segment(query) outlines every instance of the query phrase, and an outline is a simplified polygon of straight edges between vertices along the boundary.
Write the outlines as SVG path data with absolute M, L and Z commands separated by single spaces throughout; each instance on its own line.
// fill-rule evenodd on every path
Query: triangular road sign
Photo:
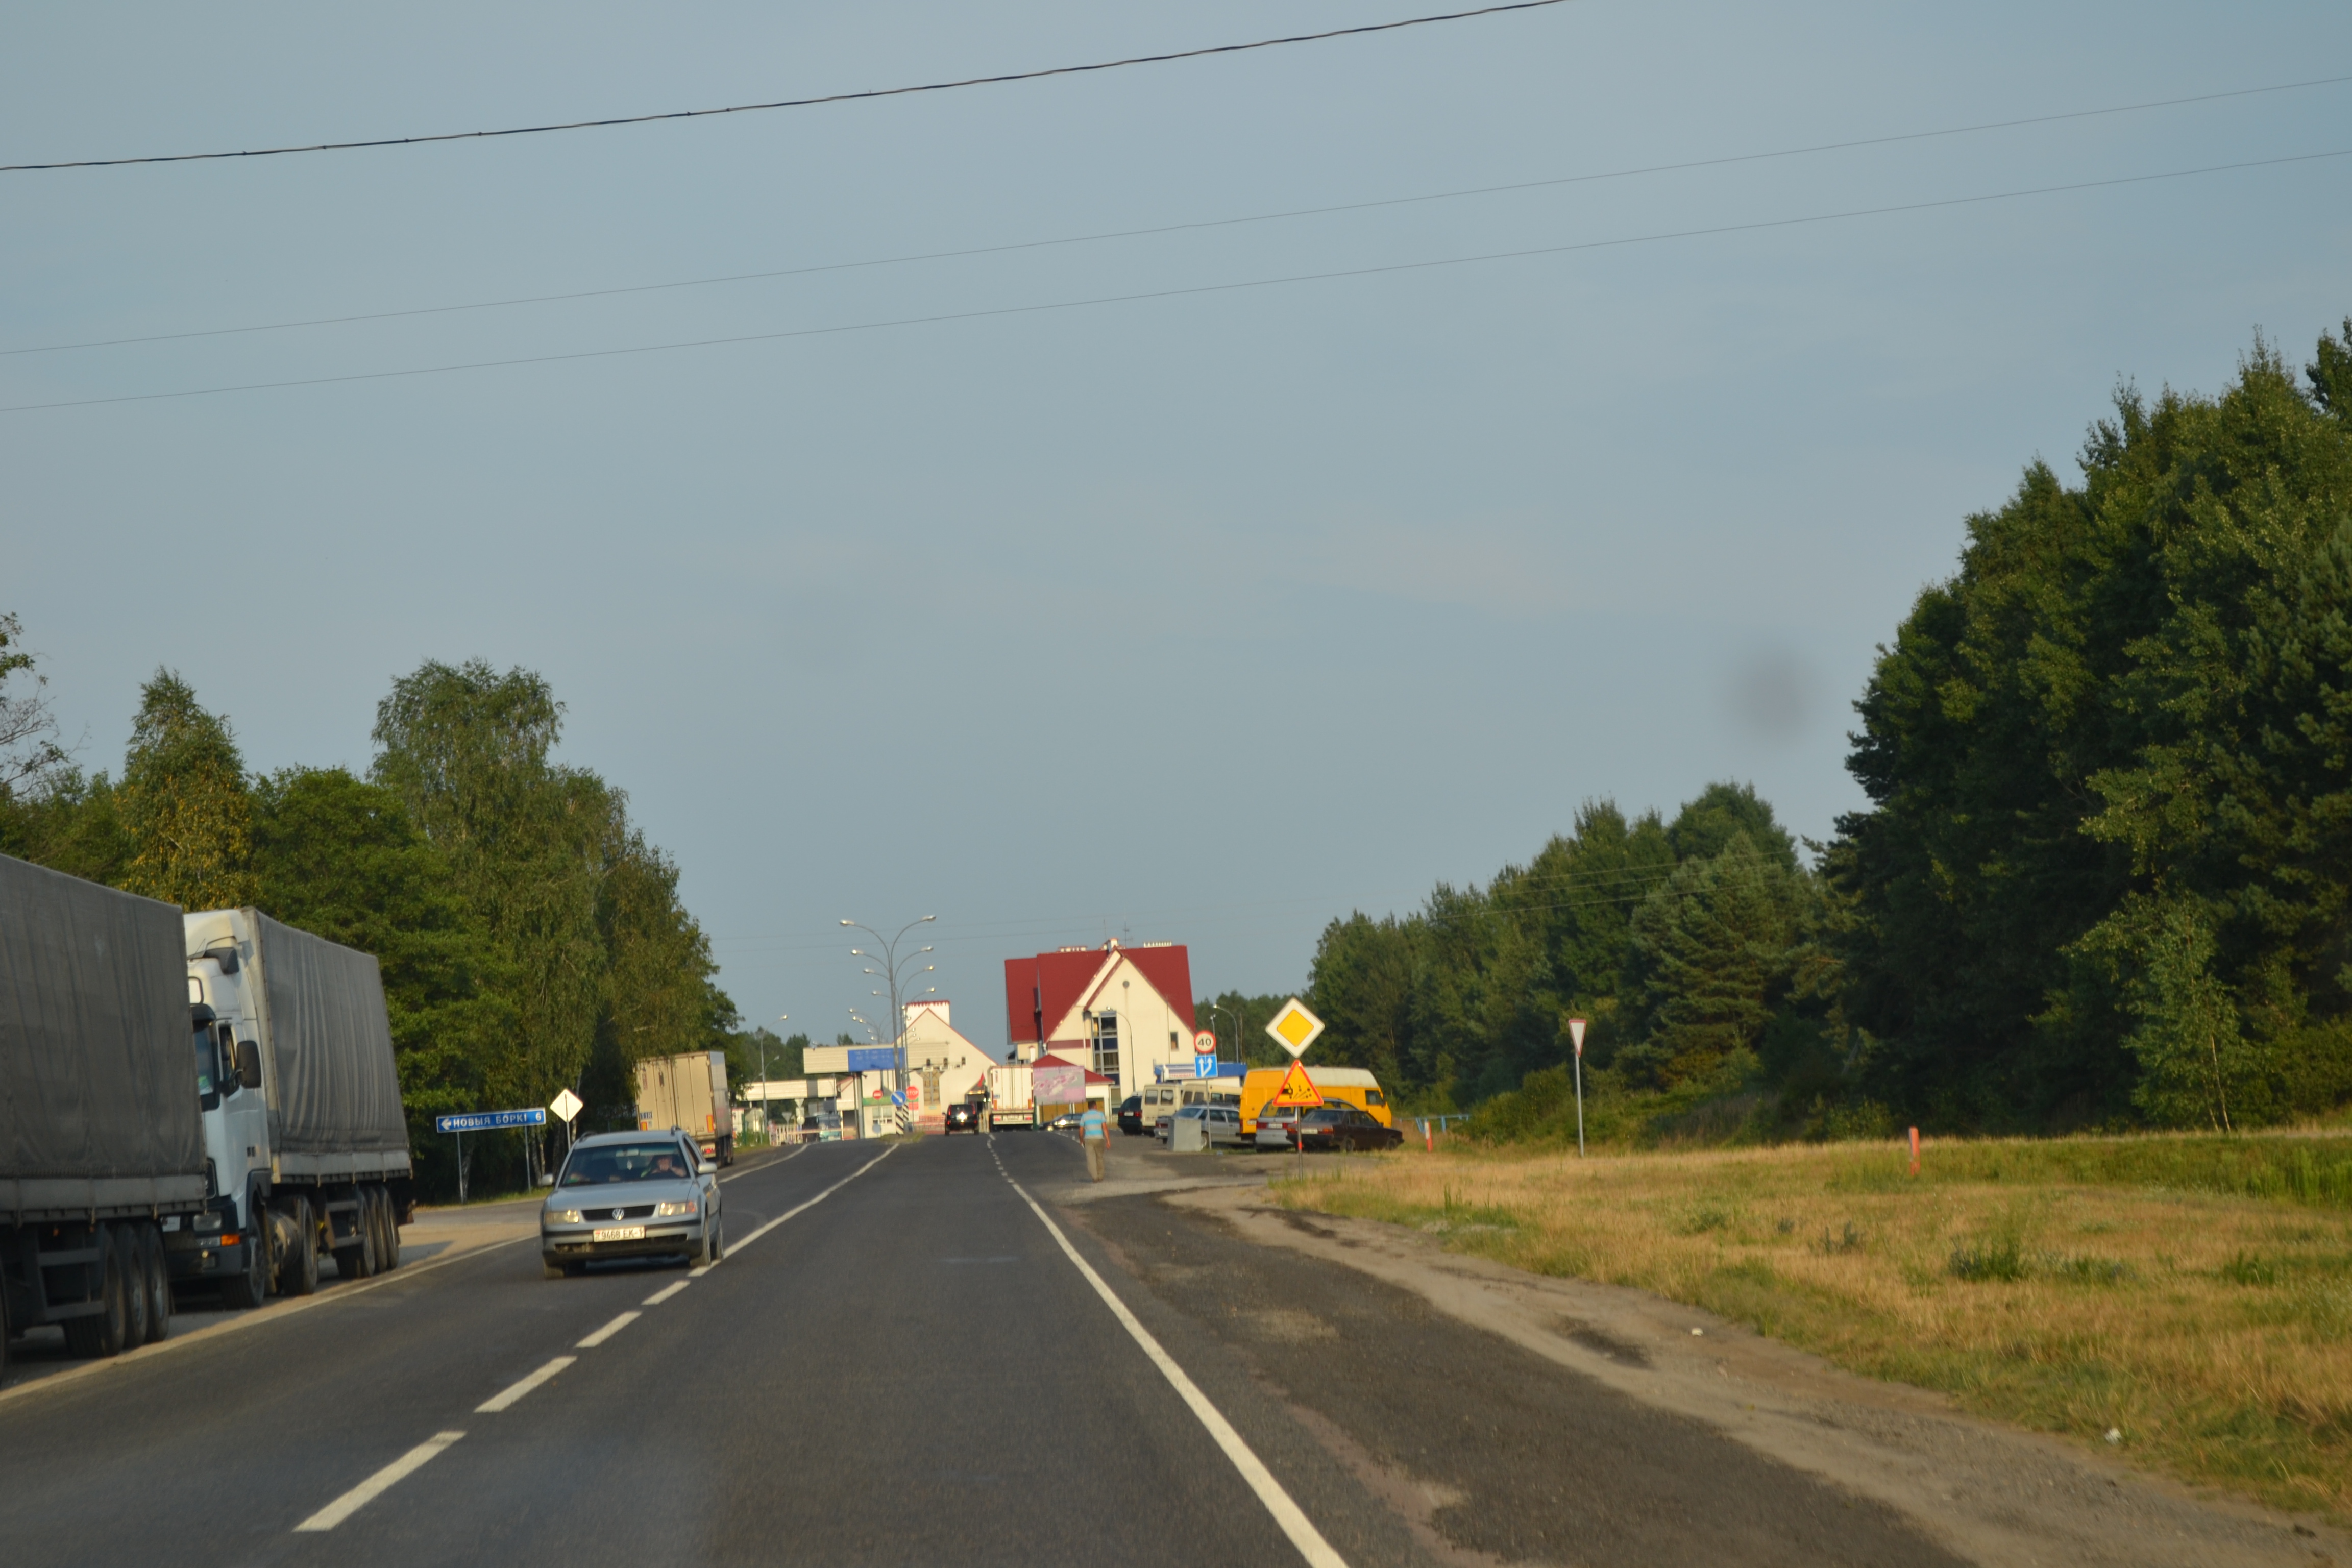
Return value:
M 1568 1026 L 1571 1037 L 1575 1055 L 1580 1058 L 1581 1051 L 1587 1026 L 1587 1020 L 1580 1017 L 1572 1017 L 1568 1020 Z
M 1308 1076 L 1301 1061 L 1294 1059 L 1269 1104 L 1276 1107 L 1295 1108 L 1312 1108 L 1324 1104 L 1323 1098 Z

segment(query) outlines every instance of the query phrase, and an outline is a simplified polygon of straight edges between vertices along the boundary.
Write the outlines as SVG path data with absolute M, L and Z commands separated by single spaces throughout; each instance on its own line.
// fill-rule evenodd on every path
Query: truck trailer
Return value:
M 637 1063 L 637 1111 L 639 1131 L 677 1129 L 695 1140 L 703 1155 L 723 1166 L 732 1163 L 733 1122 L 729 1096 L 725 1052 L 717 1050 L 647 1058 Z
M 256 1306 L 268 1294 L 308 1295 L 319 1286 L 322 1256 L 332 1256 L 340 1278 L 362 1279 L 399 1266 L 399 1227 L 415 1217 L 411 1157 L 379 967 L 373 957 L 244 908 L 190 913 L 184 918 L 184 988 L 205 1030 L 198 1038 L 198 1097 L 205 1145 L 221 1207 L 221 1235 L 166 1227 L 165 1241 L 173 1279 L 217 1280 L 228 1306 Z
M 1029 1063 L 1013 1063 L 987 1068 L 988 1124 L 991 1129 L 1034 1128 L 1036 1119 L 1034 1102 L 1034 1067 Z
M 9 1342 L 37 1325 L 59 1324 L 76 1354 L 106 1356 L 168 1337 L 173 1310 L 164 1234 L 219 1234 L 226 1226 L 205 1154 L 189 1042 L 194 1028 L 202 1060 L 206 1018 L 191 1011 L 178 908 L 0 856 L 0 1368 Z

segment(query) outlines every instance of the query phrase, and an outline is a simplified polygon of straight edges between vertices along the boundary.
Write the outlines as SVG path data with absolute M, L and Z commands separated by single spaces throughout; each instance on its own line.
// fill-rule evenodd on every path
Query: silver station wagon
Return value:
M 594 1134 L 576 1142 L 541 1214 L 543 1269 L 550 1279 L 581 1273 L 591 1260 L 674 1257 L 694 1266 L 717 1261 L 723 1253 L 724 1239 L 716 1166 L 673 1131 Z

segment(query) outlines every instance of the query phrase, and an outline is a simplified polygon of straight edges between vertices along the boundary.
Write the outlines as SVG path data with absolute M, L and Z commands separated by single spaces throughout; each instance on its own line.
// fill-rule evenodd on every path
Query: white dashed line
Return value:
M 533 1390 L 573 1363 L 577 1358 L 571 1356 L 558 1356 L 477 1407 L 477 1413 L 494 1413 L 506 1410 Z
M 591 1349 L 601 1345 L 642 1315 L 636 1310 L 629 1310 L 622 1313 L 604 1326 L 578 1342 L 575 1349 Z
M 739 1252 L 793 1218 L 818 1204 L 870 1170 L 891 1153 L 898 1145 L 891 1145 L 857 1170 L 810 1199 L 763 1225 L 729 1247 L 730 1254 Z
M 361 1508 L 465 1436 L 462 1431 L 443 1431 L 407 1452 L 294 1527 L 299 1533 L 331 1531 Z
M 667 1301 L 687 1289 L 690 1280 L 678 1280 L 643 1300 L 641 1305 L 645 1307 L 656 1306 Z

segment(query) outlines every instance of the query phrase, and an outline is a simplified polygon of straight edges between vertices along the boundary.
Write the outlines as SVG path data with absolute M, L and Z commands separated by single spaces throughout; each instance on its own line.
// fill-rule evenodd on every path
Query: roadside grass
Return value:
M 1946 1392 L 1976 1413 L 2102 1445 L 2112 1429 L 2127 1457 L 2185 1479 L 2352 1520 L 2352 1137 L 2144 1137 L 1929 1143 L 1917 1179 L 1902 1147 L 1857 1143 L 1600 1157 L 1462 1151 L 1340 1159 L 1273 1185 L 1284 1206 L 1388 1221 L 1440 1235 L 1446 1245 L 1532 1271 L 1636 1287 L 1720 1313 L 1863 1373 Z

